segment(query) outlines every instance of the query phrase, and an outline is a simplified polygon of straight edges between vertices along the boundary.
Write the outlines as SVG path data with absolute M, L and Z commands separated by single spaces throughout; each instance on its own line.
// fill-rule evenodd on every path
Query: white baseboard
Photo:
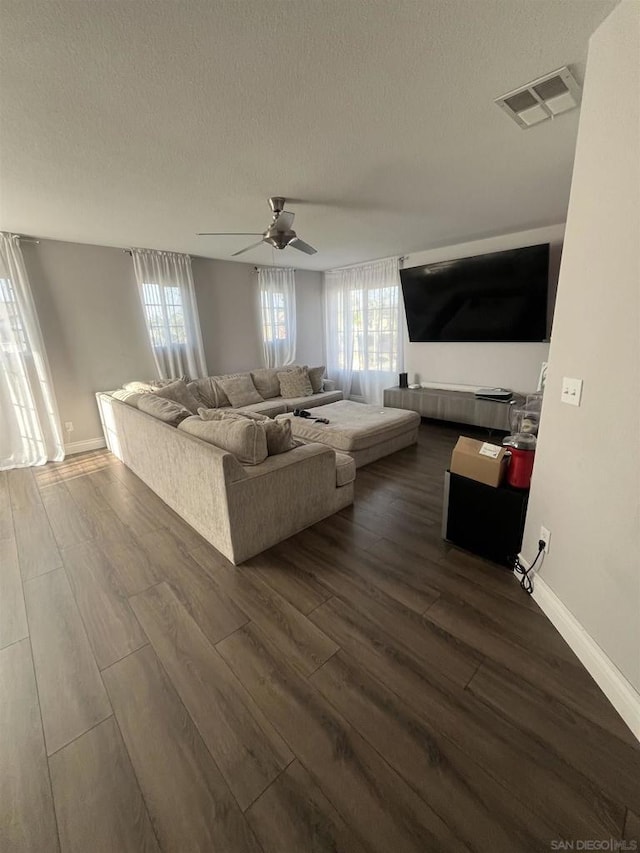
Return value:
M 636 690 L 574 616 L 541 577 L 535 575 L 533 579 L 533 598 L 567 643 L 590 674 L 636 738 L 640 741 L 640 693 Z M 528 561 L 520 557 L 521 562 L 528 568 Z
M 106 447 L 106 443 L 104 437 L 92 439 L 68 443 L 64 445 L 65 455 L 72 455 Z

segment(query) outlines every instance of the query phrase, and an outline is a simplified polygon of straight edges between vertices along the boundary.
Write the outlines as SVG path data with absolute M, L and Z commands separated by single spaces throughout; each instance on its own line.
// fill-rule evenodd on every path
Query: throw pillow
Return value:
M 198 414 L 202 420 L 220 420 L 224 418 L 248 418 L 257 421 L 266 421 L 270 420 L 267 416 L 263 414 L 244 411 L 238 411 L 231 408 L 198 408 Z
M 171 379 L 166 380 L 160 379 L 155 379 L 146 381 L 136 380 L 124 384 L 122 389 L 139 393 L 154 393 L 157 389 L 162 388 L 172 383 L 177 380 Z M 189 379 L 187 376 L 183 376 L 178 378 L 189 383 Z
M 198 401 L 189 390 L 184 380 L 180 379 L 170 383 L 163 387 L 155 389 L 153 393 L 157 396 L 172 400 L 188 409 L 191 414 L 196 414 L 198 406 L 200 405 Z
M 215 408 L 228 403 L 225 396 L 224 402 L 221 393 L 216 381 L 210 376 L 190 382 L 187 386 L 188 390 L 198 399 L 201 404 L 208 408 Z
M 277 455 L 292 449 L 297 446 L 292 437 L 291 424 L 289 419 L 277 421 L 259 413 L 234 411 L 227 409 L 209 409 L 199 408 L 198 413 L 201 419 L 207 421 L 212 421 L 230 419 L 248 419 L 258 423 L 265 432 L 269 456 Z
M 138 392 L 121 388 L 112 392 L 111 395 L 114 398 L 127 403 L 135 408 L 142 394 L 141 392 Z
M 190 377 L 185 374 L 171 379 L 153 379 L 150 383 L 154 389 L 158 388 L 162 388 L 170 384 L 175 381 L 180 380 L 186 383 L 190 383 Z
M 309 379 L 311 383 L 314 394 L 322 392 L 323 388 L 323 381 L 325 373 L 325 365 L 319 367 L 309 368 L 308 371 Z
M 204 420 L 194 417 L 184 421 L 179 425 L 180 429 L 234 455 L 241 464 L 248 465 L 255 465 L 264 461 L 267 457 L 267 443 L 265 431 L 261 427 L 259 423 L 249 418 L 223 418 L 215 420 Z
M 134 381 L 128 382 L 123 385 L 123 390 L 138 393 L 152 393 L 155 389 L 151 381 L 140 381 L 136 380 Z
M 278 421 L 268 419 L 260 424 L 266 434 L 268 453 L 269 456 L 277 455 L 289 451 L 299 445 L 293 440 L 291 428 L 291 422 L 288 418 Z
M 137 405 L 138 409 L 170 425 L 177 426 L 192 414 L 188 409 L 172 400 L 160 396 L 152 393 L 146 393 L 140 395 Z
M 263 402 L 263 399 L 256 389 L 251 378 L 249 373 L 240 376 L 216 380 L 226 395 L 232 407 L 236 408 L 249 405 L 255 403 Z
M 218 383 L 222 380 L 237 378 L 248 374 L 246 372 L 242 373 L 233 373 L 209 377 L 216 384 L 217 396 L 217 407 L 222 407 L 231 405 L 229 400 L 221 385 Z
M 313 388 L 309 379 L 308 368 L 305 366 L 282 372 L 277 373 L 280 385 L 281 396 L 284 398 L 292 398 L 304 396 L 311 396 L 313 393 Z
M 265 400 L 274 398 L 280 395 L 280 386 L 278 378 L 278 368 L 262 368 L 251 372 L 251 376 L 254 384 L 257 390 Z

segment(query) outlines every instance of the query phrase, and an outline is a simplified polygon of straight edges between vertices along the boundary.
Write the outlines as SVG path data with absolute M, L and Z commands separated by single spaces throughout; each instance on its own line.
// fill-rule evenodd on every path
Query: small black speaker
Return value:
M 399 374 L 399 387 L 402 388 L 408 388 L 408 373 L 404 372 Z

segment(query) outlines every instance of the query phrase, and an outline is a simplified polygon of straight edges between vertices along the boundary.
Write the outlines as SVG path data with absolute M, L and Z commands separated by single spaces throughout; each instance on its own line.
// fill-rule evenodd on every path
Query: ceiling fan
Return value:
M 272 197 L 267 199 L 273 214 L 272 222 L 264 232 L 200 232 L 196 236 L 261 236 L 261 240 L 231 255 L 234 257 L 266 243 L 277 249 L 282 250 L 289 246 L 310 255 L 318 252 L 315 248 L 298 238 L 296 232 L 292 230 L 292 226 L 295 214 L 284 209 L 286 199 L 282 197 Z

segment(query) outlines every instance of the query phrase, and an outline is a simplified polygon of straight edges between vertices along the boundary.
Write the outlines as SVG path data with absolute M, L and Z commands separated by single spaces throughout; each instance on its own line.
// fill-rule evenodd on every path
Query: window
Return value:
M 383 389 L 393 383 L 397 372 L 402 370 L 404 332 L 397 258 L 385 260 L 327 272 L 324 279 L 325 345 L 328 375 L 337 381 L 347 398 L 351 396 L 376 404 L 381 402 Z
M 295 272 L 291 269 L 269 267 L 258 269 L 258 283 L 260 318 L 260 328 L 262 340 L 264 364 L 268 367 L 276 367 L 292 364 L 295 358 L 296 343 Z
M 27 343 L 12 284 L 9 279 L 0 279 L 0 327 L 2 331 L 0 342 L 3 352 L 27 352 Z
M 375 371 L 396 372 L 398 365 L 398 348 L 399 286 L 393 285 L 364 290 L 360 289 L 350 291 L 348 298 L 349 304 L 348 315 L 341 307 L 338 311 L 338 368 L 356 371 Z M 346 327 L 351 329 L 351 346 L 347 346 Z
M 0 231 L 0 470 L 43 464 L 49 460 L 61 461 L 64 457 L 64 449 L 47 360 L 31 290 L 18 236 Z
M 132 249 L 131 253 L 150 345 L 159 378 L 166 379 L 188 376 L 192 379 L 207 376 L 207 371 L 189 255 L 149 250 Z
M 143 283 L 142 288 L 143 302 L 150 336 L 154 347 L 160 348 L 186 344 L 186 328 L 180 290 L 177 286 Z
M 267 343 L 274 343 L 287 340 L 287 329 L 285 303 L 285 294 L 281 291 L 271 291 L 273 292 L 261 291 L 262 327 L 263 341 Z

